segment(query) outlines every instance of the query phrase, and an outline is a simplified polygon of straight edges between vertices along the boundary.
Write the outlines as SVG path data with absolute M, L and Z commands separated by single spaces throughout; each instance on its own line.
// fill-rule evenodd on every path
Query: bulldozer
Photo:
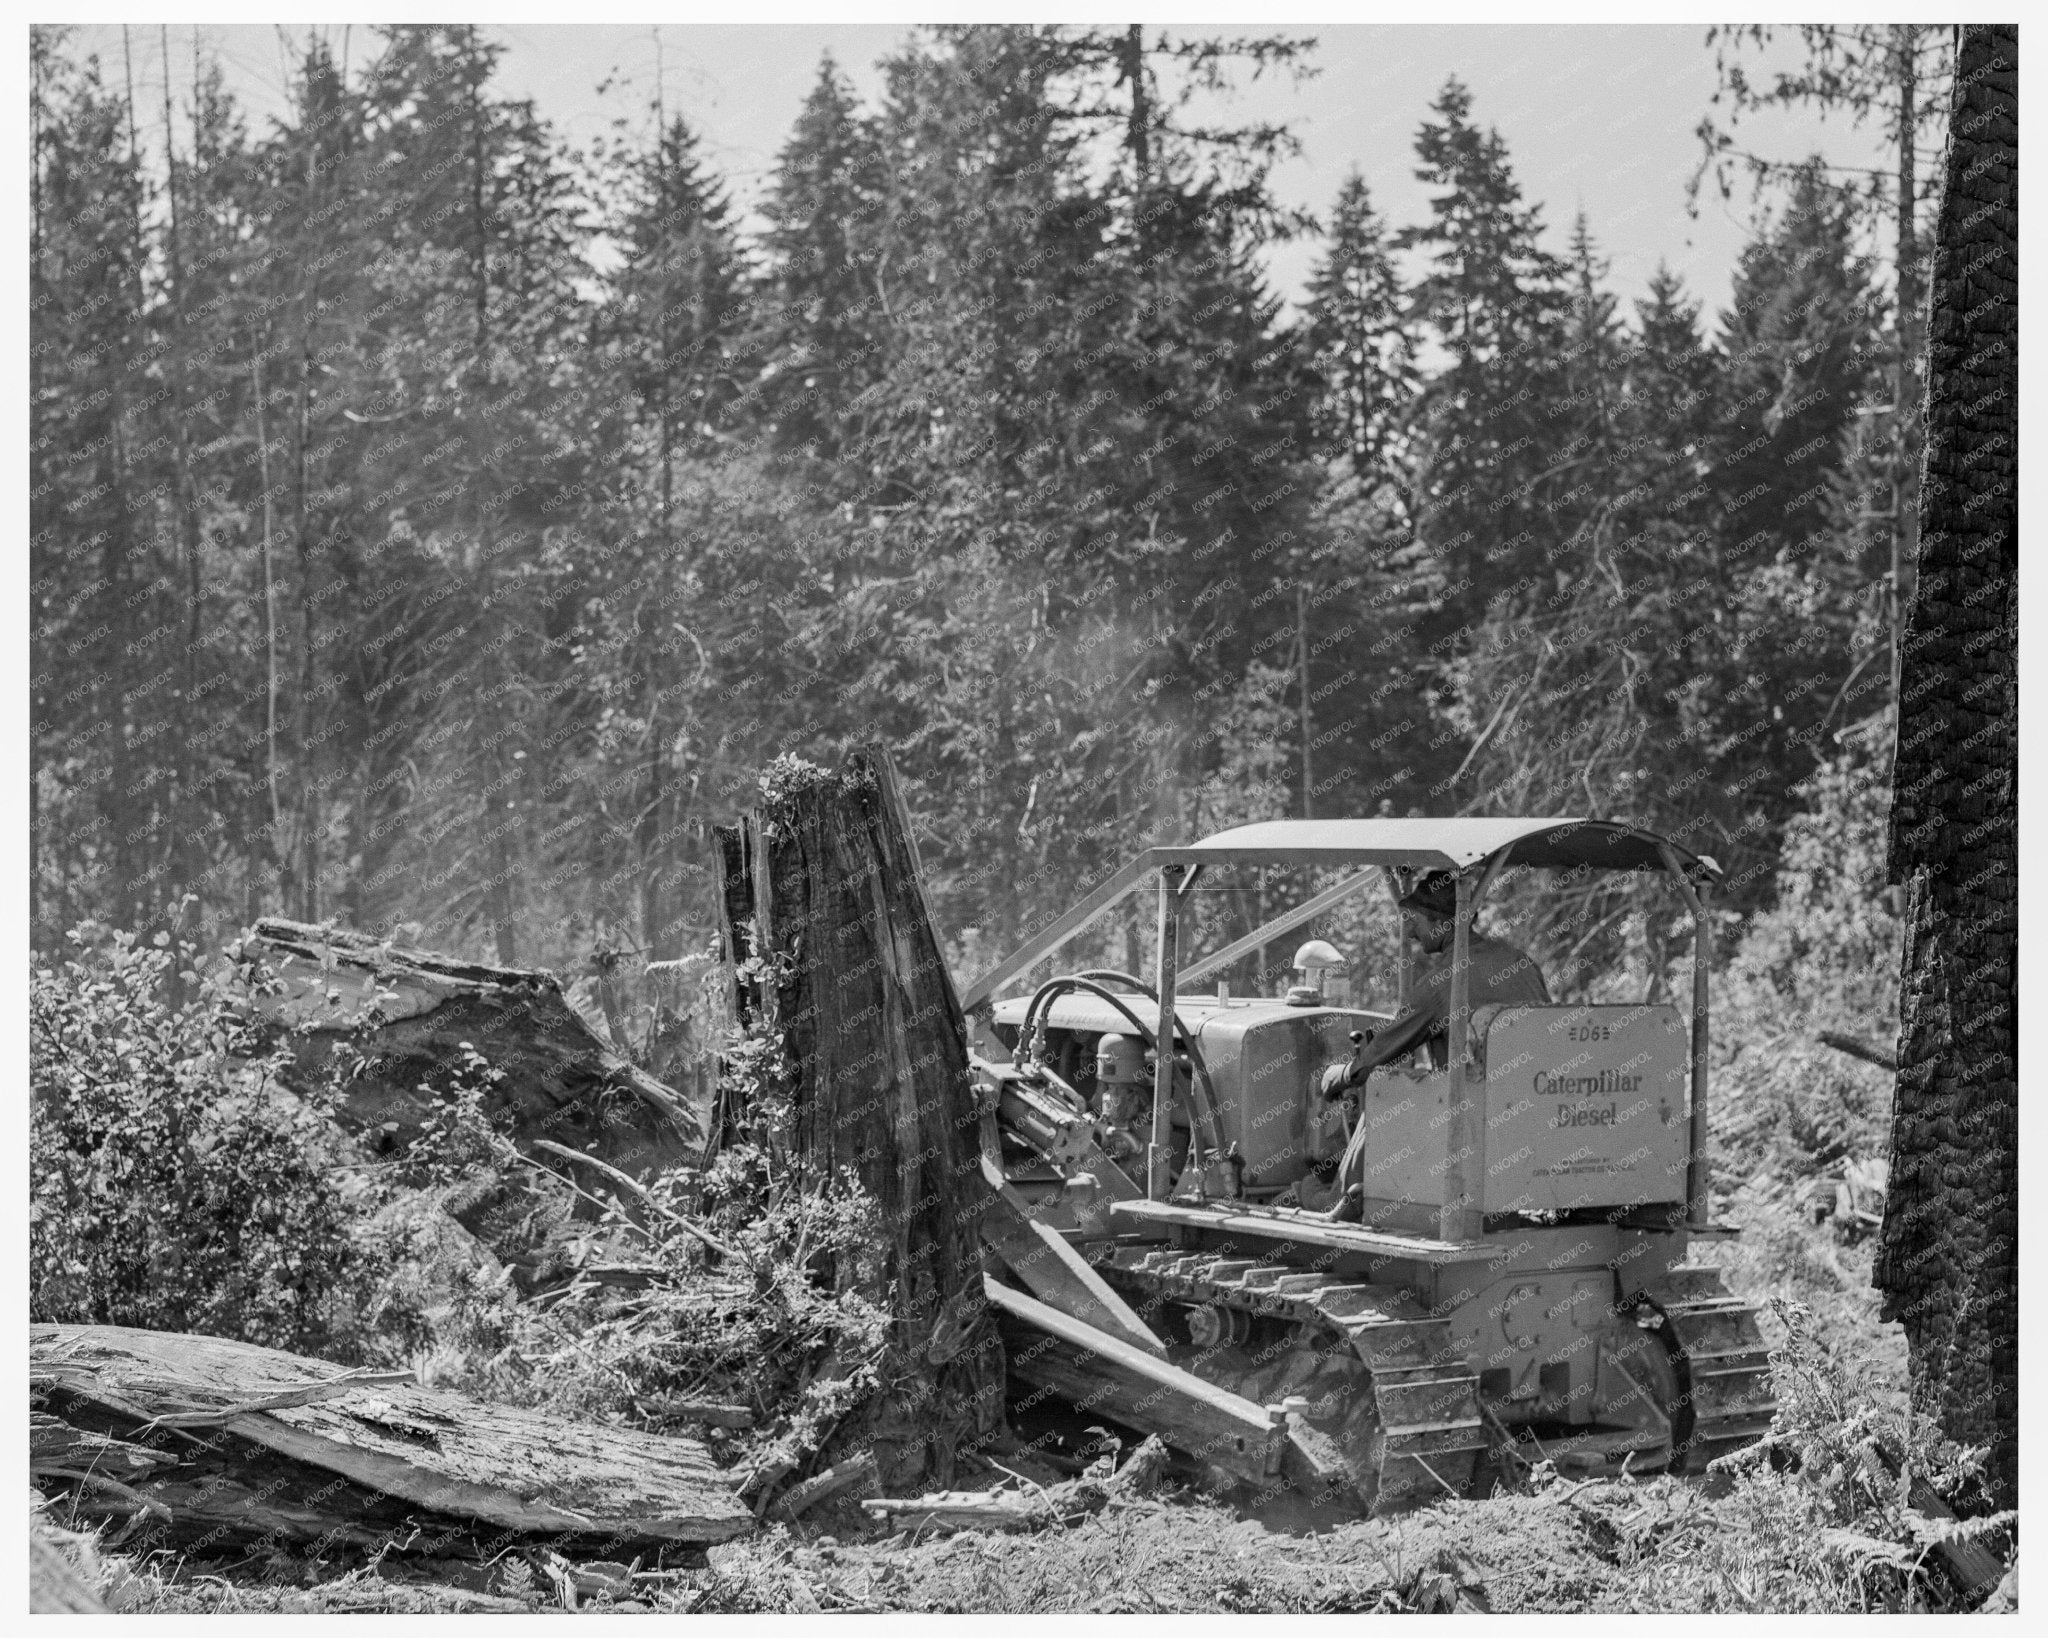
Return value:
M 1456 818 L 1269 821 L 1143 852 L 960 992 L 972 1026 L 982 1169 L 994 1202 L 982 1221 L 986 1295 L 1005 1337 L 1016 1405 L 1047 1396 L 1162 1441 L 1232 1485 L 1299 1491 L 1371 1515 L 1484 1492 L 1514 1472 L 1693 1473 L 1766 1434 L 1773 1416 L 1770 1358 L 1754 1314 L 1690 1248 L 1734 1233 L 1711 1218 L 1708 1165 L 1709 896 L 1721 873 L 1713 860 L 1635 826 L 1589 818 Z M 1565 876 L 1621 871 L 1675 890 L 1694 925 L 1690 1009 L 1665 1001 L 1502 1006 L 1470 993 L 1473 918 L 1508 867 Z M 1398 1014 L 1417 967 L 1404 929 L 1393 995 L 1337 1005 L 1324 992 L 1346 958 L 1323 939 L 1305 943 L 1285 994 L 1235 996 L 1215 976 L 1380 884 L 1400 899 L 1423 872 L 1455 881 L 1444 1060 L 1382 1064 L 1339 1102 L 1323 1097 L 1324 1072 Z M 1195 884 L 1244 866 L 1344 871 L 1333 886 L 1214 952 L 1183 960 L 1183 923 Z M 1000 993 L 1140 892 L 1156 897 L 1156 965 L 1150 980 L 1107 968 L 1053 974 L 1024 993 Z M 1332 1220 L 1337 1160 L 1364 1126 L 1357 1221 Z

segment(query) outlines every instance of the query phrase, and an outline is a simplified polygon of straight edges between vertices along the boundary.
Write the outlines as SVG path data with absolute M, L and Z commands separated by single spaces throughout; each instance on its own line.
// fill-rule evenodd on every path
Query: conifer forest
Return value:
M 32 1418 L 102 1452 L 36 1458 L 39 1532 L 84 1607 L 183 1609 L 1955 1609 L 2016 1600 L 2011 1450 L 2012 1194 L 1954 1197 L 1955 1138 L 1928 1101 L 2011 1082 L 2013 1063 L 1946 1080 L 1967 1004 L 2013 1024 L 2009 957 L 1949 942 L 2010 914 L 2011 711 L 1970 690 L 2010 682 L 2012 649 L 1947 640 L 2011 589 L 1972 555 L 1988 390 L 1959 358 L 2017 298 L 1981 268 L 1965 153 L 2010 103 L 2017 34 L 1937 23 L 1699 30 L 1722 85 L 1670 190 L 1743 213 L 1748 235 L 1726 287 L 1694 288 L 1667 267 L 1624 298 L 1591 212 L 1532 196 L 1482 94 L 1453 73 L 1431 91 L 1407 152 L 1427 204 L 1356 167 L 1311 211 L 1273 187 L 1301 132 L 1232 112 L 1232 88 L 1319 72 L 1314 30 L 947 24 L 905 32 L 867 96 L 830 56 L 745 199 L 672 89 L 577 143 L 505 86 L 499 35 L 468 24 L 285 30 L 289 113 L 257 118 L 196 30 L 134 26 L 191 61 L 146 75 L 59 25 L 30 30 L 29 484 L 32 1319 L 297 1349 L 336 1370 L 657 1444 L 665 1498 L 741 1473 L 700 1524 L 579 1557 L 563 1535 L 499 1556 L 270 1534 L 225 1560 L 148 1552 L 162 1444 L 81 1415 L 77 1352 L 34 1377 Z M 882 747 L 939 953 L 960 989 L 1143 851 L 1266 820 L 1580 816 L 1632 825 L 1712 864 L 1714 1212 L 1744 1235 L 1713 1253 L 1772 1347 L 1778 1424 L 1737 1471 L 1694 1482 L 1503 1467 L 1494 1491 L 1318 1535 L 1127 1459 L 1029 1473 L 1039 1512 L 980 1537 L 939 1523 L 975 1464 L 940 1462 L 922 1525 L 877 1535 L 870 1439 L 900 1357 L 891 1298 L 858 1292 L 859 1193 L 798 1195 L 765 1113 L 809 1096 L 749 1010 L 731 839 L 765 883 L 778 801 Z M 419 955 L 420 1009 L 536 973 L 636 1133 L 608 1147 L 508 1126 L 539 1072 L 463 1038 L 386 1105 L 266 1027 L 256 948 L 339 982 L 357 946 Z M 1505 880 L 1490 914 L 1539 960 L 1557 1003 L 1686 1000 L 1693 923 L 1612 874 Z M 1337 881 L 1304 867 L 1190 895 L 1181 948 L 1216 950 Z M 1989 1280 L 1991 1340 L 1925 1365 L 1926 1337 L 1977 1335 L 1927 1292 L 1928 1202 L 1975 1224 L 1933 1286 Z M 1750 155 L 1757 120 L 1798 105 L 1871 134 L 1879 168 Z M 1297 940 L 1391 938 L 1394 912 L 1371 898 L 1228 968 L 1240 993 L 1282 995 Z M 1061 959 L 1149 976 L 1157 935 L 1143 894 Z M 405 1541 L 391 1485 L 358 1475 L 365 1525 Z M 1306 285 L 1281 292 L 1268 256 L 1308 245 Z M 745 1344 L 704 1342 L 755 1291 Z M 153 1500 L 121 1516 L 85 1467 Z

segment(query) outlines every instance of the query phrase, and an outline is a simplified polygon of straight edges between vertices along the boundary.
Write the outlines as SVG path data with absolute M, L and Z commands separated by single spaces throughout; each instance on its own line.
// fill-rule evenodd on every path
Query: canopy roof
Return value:
M 1654 872 L 1664 866 L 1660 845 L 1669 845 L 1689 875 L 1717 881 L 1721 872 L 1714 861 L 1635 827 L 1618 822 L 1562 816 L 1535 818 L 1398 818 L 1268 821 L 1219 832 L 1174 853 L 1201 862 L 1386 865 L 1460 871 L 1507 849 L 1506 863 L 1537 867 Z
M 1060 946 L 1153 878 L 1153 873 L 1166 865 L 1291 864 L 1366 867 L 1350 878 L 1187 970 L 1191 980 L 1321 912 L 1374 880 L 1365 871 L 1377 866 L 1462 871 L 1505 852 L 1504 862 L 1537 867 L 1650 873 L 1663 870 L 1663 846 L 1670 846 L 1684 874 L 1695 882 L 1718 882 L 1722 874 L 1716 862 L 1633 826 L 1610 821 L 1555 816 L 1540 818 L 1431 818 L 1271 821 L 1227 830 L 1189 845 L 1150 847 L 1101 882 L 1080 902 L 1039 928 L 1030 939 L 960 991 L 962 1006 L 971 1011 L 1003 984 Z

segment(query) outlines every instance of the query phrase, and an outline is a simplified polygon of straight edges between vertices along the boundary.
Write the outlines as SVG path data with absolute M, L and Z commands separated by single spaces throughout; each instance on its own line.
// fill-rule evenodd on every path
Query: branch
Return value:
M 1896 1072 L 1898 1066 L 1896 1057 L 1893 1052 L 1837 1031 L 1822 1030 L 1818 1036 L 1820 1043 L 1886 1070 Z
M 696 1239 L 708 1249 L 724 1258 L 737 1259 L 737 1253 L 729 1246 L 681 1215 L 661 1204 L 640 1184 L 626 1174 L 591 1155 L 544 1139 L 537 1139 L 533 1145 L 552 1154 L 593 1167 L 617 1186 L 627 1190 L 651 1210 Z

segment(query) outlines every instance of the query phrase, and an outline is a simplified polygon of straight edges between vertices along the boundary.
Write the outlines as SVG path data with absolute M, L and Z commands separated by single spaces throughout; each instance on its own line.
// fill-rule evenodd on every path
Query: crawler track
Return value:
M 1256 1403 L 1273 1404 L 1298 1395 L 1309 1402 L 1302 1421 L 1326 1442 L 1332 1481 L 1370 1514 L 1384 1514 L 1471 1492 L 1491 1445 L 1479 1398 L 1477 1376 L 1455 1347 L 1448 1319 L 1433 1318 L 1399 1287 L 1344 1282 L 1279 1262 L 1126 1245 L 1099 1261 L 1100 1272 L 1167 1341 L 1171 1361 Z M 1668 1272 L 1639 1294 L 1657 1310 L 1676 1370 L 1677 1399 L 1669 1407 L 1673 1472 L 1698 1475 L 1715 1459 L 1767 1434 L 1775 1411 L 1769 1355 L 1752 1308 L 1729 1293 L 1715 1268 L 1687 1266 Z
M 1332 1481 L 1373 1515 L 1393 1512 L 1469 1492 L 1488 1442 L 1476 1395 L 1477 1378 L 1454 1348 L 1448 1321 L 1429 1317 L 1405 1292 L 1385 1286 L 1349 1283 L 1279 1263 L 1171 1250 L 1124 1247 L 1098 1265 L 1105 1278 L 1168 1340 L 1172 1362 L 1260 1404 L 1301 1396 L 1309 1401 L 1303 1420 L 1330 1445 Z M 1189 1323 L 1190 1309 L 1210 1311 L 1194 1324 L 1220 1333 L 1198 1341 Z
M 1749 1445 L 1769 1431 L 1776 1408 L 1767 1349 L 1752 1308 L 1728 1292 L 1717 1269 L 1707 1266 L 1687 1266 L 1672 1270 L 1649 1286 L 1644 1294 L 1662 1315 L 1679 1366 L 1682 1407 L 1674 1422 L 1675 1443 L 1674 1472 L 1699 1473 L 1715 1458 Z

